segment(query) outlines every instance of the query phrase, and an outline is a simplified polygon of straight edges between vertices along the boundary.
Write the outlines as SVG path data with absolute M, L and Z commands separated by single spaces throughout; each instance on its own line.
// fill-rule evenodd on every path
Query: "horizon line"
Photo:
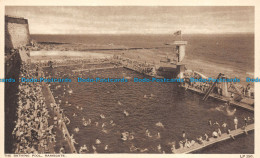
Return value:
M 174 33 L 90 33 L 82 34 L 78 33 L 72 34 L 74 33 L 64 34 L 49 33 L 30 33 L 30 35 L 174 35 Z M 255 32 L 227 32 L 225 33 L 191 33 L 181 34 L 184 35 L 221 35 L 230 34 L 228 35 L 235 34 L 253 34 L 254 36 Z

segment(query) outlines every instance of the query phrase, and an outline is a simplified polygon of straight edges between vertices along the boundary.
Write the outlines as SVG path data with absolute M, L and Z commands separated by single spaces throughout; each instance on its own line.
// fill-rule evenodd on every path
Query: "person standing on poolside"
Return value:
M 184 132 L 183 130 L 182 135 L 182 136 L 185 141 L 186 135 L 185 130 Z
M 211 119 L 209 119 L 208 124 L 210 126 L 212 126 L 212 123 Z
M 247 123 L 248 121 L 246 117 L 244 117 L 245 128 L 246 126 L 247 128 Z
M 235 117 L 234 119 L 235 131 L 237 129 L 238 121 L 237 117 Z

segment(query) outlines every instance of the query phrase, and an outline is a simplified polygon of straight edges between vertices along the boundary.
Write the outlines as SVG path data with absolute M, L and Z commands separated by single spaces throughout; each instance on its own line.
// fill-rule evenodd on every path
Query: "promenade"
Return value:
M 71 142 L 70 135 L 65 123 L 62 120 L 61 128 L 55 127 L 56 133 L 56 140 L 59 144 L 55 145 L 60 147 L 65 146 L 65 151 L 69 149 L 71 151 L 67 153 L 77 153 L 77 151 L 73 143 Z M 50 117 L 53 118 L 48 121 L 51 121 L 52 119 L 52 122 L 48 122 L 51 124 L 55 124 L 53 123 L 53 119 L 55 115 L 59 118 L 57 119 L 63 119 L 61 114 L 60 113 L 59 109 L 55 108 L 58 110 L 53 110 L 52 106 L 51 108 L 51 103 L 54 104 L 56 104 L 53 96 L 47 84 L 43 82 L 42 85 L 42 92 L 45 97 L 46 104 L 50 112 Z M 68 137 L 66 138 L 66 142 L 64 139 L 62 129 L 65 129 L 65 131 Z M 56 153 L 59 149 L 56 148 Z

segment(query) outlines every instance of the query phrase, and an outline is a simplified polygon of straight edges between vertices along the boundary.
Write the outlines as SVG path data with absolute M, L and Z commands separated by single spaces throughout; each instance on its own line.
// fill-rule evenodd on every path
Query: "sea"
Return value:
M 93 154 L 93 145 L 98 153 L 139 153 L 140 151 L 132 151 L 131 147 L 135 147 L 139 149 L 147 149 L 144 153 L 171 153 L 170 146 L 172 142 L 178 143 L 181 139 L 184 130 L 189 140 L 196 140 L 197 137 L 202 136 L 206 133 L 210 136 L 217 127 L 216 125 L 209 126 L 208 123 L 209 118 L 213 123 L 217 122 L 222 125 L 225 121 L 230 129 L 234 129 L 233 118 L 238 116 L 239 122 L 239 127 L 243 126 L 243 117 L 250 117 L 253 124 L 254 113 L 238 108 L 234 114 L 230 114 L 221 106 L 225 103 L 210 99 L 202 102 L 202 96 L 180 88 L 174 83 L 137 83 L 133 82 L 133 78 L 144 78 L 148 77 L 130 70 L 119 68 L 86 72 L 82 71 L 71 71 L 81 69 L 84 67 L 70 67 L 66 66 L 52 69 L 46 68 L 45 75 L 52 77 L 69 77 L 73 79 L 71 83 L 62 83 L 60 88 L 58 83 L 53 83 L 50 87 L 56 100 L 64 110 L 65 115 L 69 118 L 71 122 L 68 126 L 69 131 L 74 137 L 77 143 L 75 146 L 78 151 L 85 143 Z M 254 35 L 243 34 L 241 35 L 187 35 L 183 36 L 189 43 L 189 49 L 187 46 L 187 56 L 190 58 L 198 58 L 223 65 L 227 64 L 231 65 L 235 68 L 250 73 L 254 73 Z M 121 45 L 129 47 L 148 47 L 161 46 L 172 41 L 174 37 L 170 35 L 60 35 L 35 35 L 31 37 L 37 41 L 46 42 L 75 43 L 98 44 L 108 44 Z M 228 141 L 211 146 L 196 153 L 213 153 L 254 154 L 254 134 L 252 131 L 248 136 L 244 135 Z M 130 82 L 122 83 L 77 83 L 77 76 L 84 78 L 105 78 L 113 76 L 113 78 L 128 78 Z M 121 137 L 123 132 L 129 132 L 133 136 L 131 140 L 122 140 Z M 91 124 L 87 126 L 83 126 L 83 118 L 86 120 L 91 120 Z M 150 138 L 146 134 L 147 129 L 150 133 Z M 74 92 L 69 94 L 67 90 L 71 90 Z M 75 132 L 75 128 L 79 128 L 79 132 Z M 96 143 L 97 138 L 101 143 Z M 161 151 L 157 148 L 161 145 Z M 232 111 L 236 107 L 231 107 Z M 224 128 L 220 127 L 224 133 Z M 106 144 L 108 148 L 104 150 Z
M 235 71 L 239 71 L 244 72 L 249 75 L 254 75 L 254 34 L 186 34 L 182 35 L 182 40 L 188 41 L 188 45 L 186 47 L 186 54 L 185 58 L 196 60 L 201 60 L 209 62 L 215 64 L 224 68 L 229 67 Z M 39 42 L 46 42 L 69 43 L 78 43 L 90 45 L 108 45 L 123 46 L 131 48 L 147 48 L 160 47 L 167 46 L 167 44 L 171 44 L 175 40 L 180 40 L 180 38 L 169 34 L 149 35 L 131 35 L 133 34 L 127 35 L 126 34 L 120 35 L 78 35 L 44 35 L 34 34 L 31 38 Z

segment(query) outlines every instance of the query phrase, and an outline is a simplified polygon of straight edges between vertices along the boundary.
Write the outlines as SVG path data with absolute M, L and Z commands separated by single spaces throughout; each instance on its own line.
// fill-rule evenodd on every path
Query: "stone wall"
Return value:
M 23 46 L 29 45 L 30 43 L 30 35 L 29 31 L 28 20 L 27 19 L 5 16 L 5 47 L 8 49 L 13 48 L 17 48 Z

